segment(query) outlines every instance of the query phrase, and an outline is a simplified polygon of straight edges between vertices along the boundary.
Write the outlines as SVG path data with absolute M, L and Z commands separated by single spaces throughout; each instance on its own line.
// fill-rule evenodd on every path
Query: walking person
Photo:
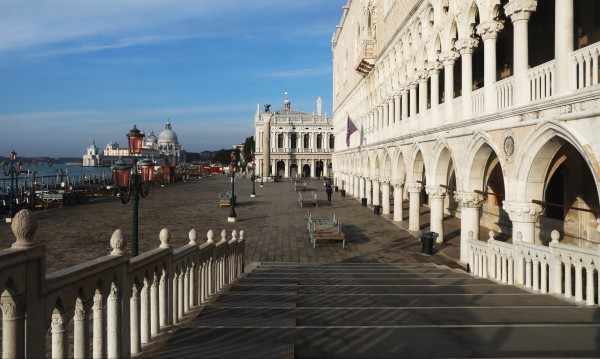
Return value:
M 326 186 L 326 191 L 328 202 L 331 202 L 332 189 L 330 184 L 328 182 Z

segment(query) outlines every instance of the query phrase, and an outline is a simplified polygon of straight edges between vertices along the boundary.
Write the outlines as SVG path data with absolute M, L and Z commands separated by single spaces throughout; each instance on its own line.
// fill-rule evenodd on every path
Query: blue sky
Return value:
M 315 113 L 317 96 L 323 97 L 323 111 L 330 115 L 332 110 L 332 79 L 331 38 L 341 17 L 344 0 L 218 0 L 183 0 L 175 1 L 153 0 L 0 0 L 0 155 L 5 156 L 13 149 L 21 156 L 81 156 L 94 138 L 101 149 L 112 139 L 126 146 L 125 135 L 134 124 L 147 131 L 152 129 L 157 136 L 169 119 L 182 145 L 190 152 L 228 148 L 253 134 L 253 117 L 258 104 L 270 103 L 273 110 L 283 108 L 284 92 L 288 92 L 293 109 Z

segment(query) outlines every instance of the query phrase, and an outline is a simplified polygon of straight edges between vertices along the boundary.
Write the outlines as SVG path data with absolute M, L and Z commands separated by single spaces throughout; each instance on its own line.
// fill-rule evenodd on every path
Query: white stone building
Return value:
M 101 161 L 102 161 L 101 156 L 99 152 L 99 148 L 96 145 L 95 140 L 92 140 L 92 144 L 88 147 L 86 153 L 83 157 L 82 166 L 87 167 L 93 167 L 98 166 L 102 164 Z
M 550 231 L 556 229 L 562 233 L 561 242 L 592 248 L 600 243 L 598 228 L 600 168 L 600 90 L 598 73 L 600 42 L 600 2 L 588 0 L 348 0 L 332 43 L 335 152 L 333 158 L 335 181 L 350 195 L 382 207 L 382 214 L 391 214 L 394 221 L 408 220 L 409 230 L 420 230 L 419 209 L 422 205 L 429 207 L 431 219 L 425 228 L 444 235 L 444 216 L 458 216 L 461 220 L 461 261 L 467 262 L 466 239 L 492 228 L 505 240 L 542 244 L 550 242 Z M 358 128 L 345 143 L 348 116 Z M 408 205 L 407 217 L 403 211 L 402 202 Z
M 283 178 L 310 177 L 323 177 L 329 175 L 331 167 L 331 154 L 334 148 L 335 140 L 333 134 L 333 126 L 331 118 L 321 114 L 322 102 L 320 96 L 317 100 L 317 114 L 298 111 L 291 109 L 291 102 L 286 96 L 283 109 L 273 111 L 269 110 L 261 113 L 258 107 L 254 119 L 256 147 L 255 151 L 256 173 L 260 177 L 278 176 Z

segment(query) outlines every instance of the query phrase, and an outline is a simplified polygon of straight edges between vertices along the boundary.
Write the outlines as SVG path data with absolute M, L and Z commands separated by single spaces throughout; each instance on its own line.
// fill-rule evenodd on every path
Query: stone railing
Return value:
M 490 239 L 486 242 L 473 239 L 472 237 L 468 239 L 469 257 L 469 268 L 472 273 L 480 277 L 493 279 L 504 284 L 522 285 L 533 291 L 544 293 L 553 293 L 586 305 L 598 305 L 598 287 L 600 283 L 596 283 L 600 266 L 600 251 L 596 249 L 583 248 L 558 242 L 560 235 L 558 231 L 553 231 L 551 235 L 552 240 L 548 247 L 531 243 L 526 243 L 518 239 L 513 244 L 501 242 L 494 239 L 494 232 L 490 230 Z
M 484 100 L 485 102 L 484 88 L 480 88 L 472 92 L 472 112 L 473 116 L 481 115 L 484 111 Z
M 35 241 L 34 236 L 37 226 L 35 215 L 24 209 L 15 216 L 12 227 L 16 240 L 10 249 L 0 250 L 0 286 L 2 317 L 2 358 L 44 357 L 61 358 L 107 357 L 112 358 L 130 357 L 141 352 L 146 344 L 156 340 L 194 308 L 203 305 L 209 297 L 218 293 L 243 273 L 245 243 L 242 232 L 232 231 L 230 240 L 223 229 L 220 240 L 215 240 L 212 229 L 207 232 L 207 242 L 199 243 L 194 228 L 189 233 L 189 244 L 175 250 L 170 244 L 171 235 L 168 229 L 160 231 L 160 245 L 155 249 L 132 258 L 124 252 L 125 241 L 119 229 L 114 232 L 110 241 L 112 252 L 106 256 L 46 275 L 44 246 Z
M 495 88 L 496 98 L 496 109 L 503 109 L 512 107 L 513 103 L 513 91 L 514 81 L 513 76 L 499 81 L 494 84 Z
M 600 43 L 596 43 L 573 52 L 571 56 L 571 85 L 572 89 L 580 89 L 598 84 L 598 71 L 600 52 Z
M 555 62 L 554 60 L 529 69 L 528 73 L 529 85 L 529 100 L 533 101 L 546 98 L 551 96 L 554 94 Z

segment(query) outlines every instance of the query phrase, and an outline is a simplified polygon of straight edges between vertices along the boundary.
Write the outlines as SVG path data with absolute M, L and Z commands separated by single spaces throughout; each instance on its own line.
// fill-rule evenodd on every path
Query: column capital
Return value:
M 428 69 L 424 69 L 418 72 L 416 81 L 418 82 L 422 82 L 427 81 L 427 80 L 429 77 L 429 71 Z
M 463 38 L 465 39 L 460 39 L 455 42 L 455 47 L 459 52 L 462 55 L 468 54 L 472 54 L 474 50 L 477 46 L 479 42 L 479 40 L 472 38 Z
M 504 24 L 498 21 L 490 20 L 492 21 L 486 21 L 477 26 L 477 32 L 482 38 L 485 41 L 489 39 L 496 39 L 500 31 L 504 28 Z
M 459 203 L 461 207 L 472 208 L 479 208 L 486 199 L 487 197 L 484 195 L 473 192 L 467 192 L 457 191 L 454 195 L 455 200 Z
M 394 187 L 400 187 L 400 188 L 404 187 L 405 183 L 405 181 L 403 180 L 396 180 L 398 181 L 394 181 L 393 184 Z
M 511 0 L 508 4 L 504 6 L 505 14 L 510 17 L 512 22 L 523 20 L 529 20 L 531 13 L 535 11 L 537 7 L 537 0 Z
M 443 67 L 443 65 L 442 63 L 438 61 L 434 61 L 428 66 L 428 70 L 430 74 L 438 74 Z
M 533 223 L 537 222 L 539 217 L 542 213 L 543 209 L 540 205 L 532 203 L 511 202 L 503 201 L 503 209 L 508 213 L 510 220 L 514 222 L 525 223 Z
M 22 318 L 25 314 L 25 306 L 23 302 L 15 298 L 11 298 L 7 296 L 3 296 L 0 300 L 0 310 L 2 311 L 2 315 L 5 320 L 13 320 Z
M 439 186 L 426 186 L 425 190 L 431 199 L 443 199 L 445 196 L 447 191 L 446 188 Z
M 455 61 L 459 58 L 460 54 L 458 52 L 451 50 L 452 51 L 447 51 L 442 53 L 439 55 L 439 59 L 442 63 L 445 66 L 449 66 L 454 65 Z
M 418 193 L 422 191 L 423 185 L 420 183 L 408 183 L 407 182 L 406 187 L 409 193 Z

